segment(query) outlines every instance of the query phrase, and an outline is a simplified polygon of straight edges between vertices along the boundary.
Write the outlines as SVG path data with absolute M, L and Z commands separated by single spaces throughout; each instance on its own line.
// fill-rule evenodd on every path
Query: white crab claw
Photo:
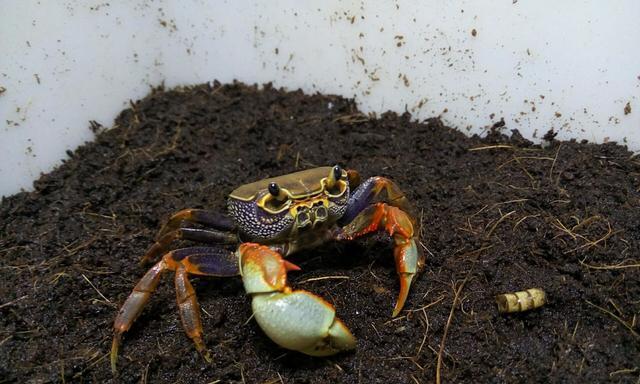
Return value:
M 314 356 L 326 356 L 355 348 L 356 340 L 347 327 L 336 316 L 334 307 L 320 297 L 303 290 L 292 291 L 286 281 L 286 270 L 298 270 L 298 267 L 284 260 L 278 253 L 266 246 L 252 243 L 244 243 L 239 248 L 240 269 L 246 292 L 252 295 L 252 307 L 256 321 L 266 334 L 276 343 L 282 347 Z
M 328 356 L 342 351 L 354 349 L 356 345 L 356 340 L 349 330 L 336 315 L 333 306 L 319 297 L 308 292 L 299 290 L 288 293 L 261 294 L 253 296 L 252 307 L 256 320 L 265 333 L 275 342 L 285 348 L 298 351 L 313 356 Z

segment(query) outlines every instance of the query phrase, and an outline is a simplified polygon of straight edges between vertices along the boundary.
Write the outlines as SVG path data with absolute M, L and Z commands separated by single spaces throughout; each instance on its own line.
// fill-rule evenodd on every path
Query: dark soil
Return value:
M 389 112 L 376 119 L 359 113 L 351 99 L 264 88 L 217 84 L 155 92 L 123 111 L 110 130 L 93 123 L 97 140 L 76 150 L 62 166 L 35 182 L 35 191 L 3 199 L 0 209 L 0 383 L 83 382 L 164 383 L 246 382 L 251 383 L 433 383 L 439 370 L 443 382 L 637 382 L 640 375 L 640 161 L 622 146 L 553 141 L 543 149 L 504 127 L 495 127 L 482 138 L 469 138 L 434 119 L 421 123 Z M 251 318 L 250 304 L 239 279 L 192 278 L 202 307 L 206 341 L 216 359 L 209 366 L 182 331 L 176 306 L 172 279 L 167 275 L 145 311 L 124 339 L 119 362 L 119 380 L 112 379 L 108 359 L 115 313 L 145 270 L 137 263 L 162 223 L 173 212 L 189 206 L 224 211 L 226 194 L 242 183 L 310 167 L 337 163 L 359 170 L 363 176 L 384 175 L 396 181 L 419 208 L 423 231 L 420 242 L 428 249 L 426 268 L 414 284 L 404 312 L 393 320 L 390 315 L 398 289 L 390 242 L 384 235 L 346 244 L 330 244 L 292 257 L 303 271 L 290 273 L 291 285 L 320 294 L 336 306 L 338 314 L 358 338 L 358 350 L 328 358 L 313 358 L 279 348 L 266 337 Z M 539 287 L 547 291 L 548 304 L 536 311 L 500 316 L 493 299 L 497 294 Z M 348 276 L 308 282 L 304 280 L 324 276 Z

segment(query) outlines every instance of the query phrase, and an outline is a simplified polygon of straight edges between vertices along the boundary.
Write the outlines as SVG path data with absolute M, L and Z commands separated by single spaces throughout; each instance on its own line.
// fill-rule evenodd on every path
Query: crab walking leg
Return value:
M 174 241 L 182 239 L 206 243 L 233 244 L 238 243 L 238 239 L 236 235 L 232 233 L 213 230 L 193 228 L 178 228 L 178 229 L 171 231 L 160 237 L 156 241 L 145 253 L 140 262 L 140 264 L 145 264 L 149 261 L 152 261 L 166 252 L 170 244 Z
M 112 343 L 111 356 L 111 367 L 113 372 L 116 373 L 116 365 L 119 346 L 121 342 L 122 334 L 128 330 L 147 304 L 152 294 L 156 289 L 163 272 L 168 269 L 165 261 L 161 260 L 150 269 L 137 284 L 119 311 L 114 323 L 114 335 Z
M 210 212 L 205 210 L 197 209 L 184 209 L 172 215 L 166 224 L 162 228 L 157 235 L 157 239 L 159 239 L 167 233 L 179 228 L 183 221 L 198 223 L 210 228 L 222 231 L 231 231 L 235 230 L 235 225 L 231 219 L 223 215 Z
M 416 245 L 416 235 L 411 217 L 400 208 L 383 203 L 377 203 L 366 208 L 348 225 L 337 234 L 337 240 L 351 240 L 382 229 L 387 231 L 393 238 L 395 244 L 394 254 L 396 269 L 400 279 L 400 291 L 392 316 L 397 316 L 404 306 L 413 278 L 422 266 L 424 261 Z
M 129 330 L 148 302 L 151 296 L 158 286 L 162 274 L 166 271 L 176 271 L 175 281 L 177 300 L 182 322 L 186 333 L 194 342 L 197 350 L 202 353 L 206 360 L 210 360 L 202 338 L 202 327 L 200 319 L 199 307 L 194 289 L 188 279 L 188 274 L 223 277 L 239 275 L 238 261 L 235 253 L 212 247 L 192 247 L 176 250 L 165 254 L 162 259 L 151 268 L 147 272 L 137 284 L 120 309 L 114 323 L 114 335 L 111 352 L 111 362 L 112 372 L 116 372 L 117 356 L 123 333 Z
M 245 289 L 252 297 L 252 308 L 256 321 L 269 338 L 282 347 L 314 356 L 328 356 L 342 351 L 354 349 L 357 341 L 341 320 L 336 317 L 334 307 L 323 299 L 304 290 L 293 290 L 287 284 L 287 271 L 300 268 L 283 259 L 280 254 L 268 247 L 252 243 L 244 243 L 239 246 L 240 269 Z
M 186 268 L 182 264 L 178 264 L 175 276 L 175 286 L 179 311 L 184 330 L 194 343 L 198 352 L 202 354 L 207 361 L 211 362 L 210 355 L 202 339 L 202 324 L 200 314 L 200 308 L 193 287 L 188 278 L 188 273 Z

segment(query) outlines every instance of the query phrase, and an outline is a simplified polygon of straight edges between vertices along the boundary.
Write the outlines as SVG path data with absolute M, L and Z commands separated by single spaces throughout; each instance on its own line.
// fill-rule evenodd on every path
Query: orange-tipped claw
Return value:
M 400 292 L 393 313 L 393 317 L 397 316 L 404 306 L 413 278 L 420 268 L 422 261 L 415 242 L 414 238 L 407 239 L 404 234 L 396 233 L 394 237 L 395 246 L 394 253 L 396 264 L 396 269 L 398 273 L 400 282 Z
M 411 284 L 414 274 L 404 273 L 399 274 L 400 282 L 400 290 L 397 301 L 393 310 L 392 317 L 396 317 L 404 307 L 410 288 Z
M 300 271 L 301 269 L 300 267 L 286 260 L 283 260 L 283 261 L 286 271 Z

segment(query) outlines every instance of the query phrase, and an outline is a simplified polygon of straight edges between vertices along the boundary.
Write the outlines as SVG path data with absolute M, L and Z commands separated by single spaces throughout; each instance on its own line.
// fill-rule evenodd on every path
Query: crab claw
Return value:
M 413 220 L 410 215 L 397 207 L 382 203 L 377 203 L 366 208 L 336 236 L 337 240 L 351 240 L 369 233 L 380 230 L 384 230 L 394 238 L 394 255 L 396 267 L 400 282 L 400 291 L 392 314 L 395 318 L 403 308 L 413 279 L 424 264 L 424 259 L 416 244 L 417 235 L 414 230 Z
M 344 323 L 336 316 L 334 307 L 320 297 L 303 290 L 292 291 L 286 281 L 286 270 L 292 270 L 291 263 L 286 262 L 278 253 L 268 247 L 246 242 L 239 247 L 241 272 L 246 292 L 252 295 L 252 308 L 256 321 L 269 338 L 282 347 L 313 356 L 328 356 L 342 351 L 354 349 L 356 345 L 356 340 Z
M 333 306 L 317 296 L 305 291 L 300 290 L 287 293 L 279 293 L 253 296 L 252 307 L 256 320 L 265 333 L 276 343 L 285 348 L 298 351 L 311 356 L 326 356 L 335 354 L 341 351 L 355 348 L 356 342 L 354 337 L 349 330 L 336 315 Z
M 403 308 L 413 279 L 419 269 L 420 261 L 420 257 L 414 238 L 407 239 L 402 236 L 395 235 L 394 240 L 395 244 L 394 255 L 396 263 L 396 269 L 399 277 L 400 285 L 400 290 L 398 296 L 392 315 L 392 317 L 396 317 Z

